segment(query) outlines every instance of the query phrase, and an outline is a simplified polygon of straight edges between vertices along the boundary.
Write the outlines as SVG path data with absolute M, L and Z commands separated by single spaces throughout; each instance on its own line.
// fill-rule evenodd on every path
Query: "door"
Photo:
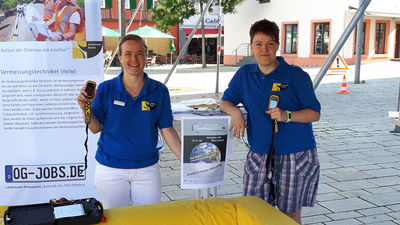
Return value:
M 395 58 L 400 58 L 400 24 L 396 24 L 396 33 L 395 48 Z

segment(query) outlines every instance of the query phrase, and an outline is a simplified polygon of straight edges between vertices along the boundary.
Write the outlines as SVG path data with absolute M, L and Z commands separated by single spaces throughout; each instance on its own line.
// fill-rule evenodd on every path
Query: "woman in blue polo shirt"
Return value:
M 314 206 L 316 197 L 319 177 L 319 162 L 311 122 L 318 121 L 320 117 L 320 105 L 314 93 L 312 83 L 308 74 L 298 67 L 287 64 L 283 58 L 275 56 L 279 46 L 279 29 L 275 23 L 267 20 L 261 20 L 253 24 L 250 30 L 251 48 L 257 63 L 244 65 L 236 72 L 222 98 L 220 106 L 221 110 L 232 116 L 231 129 L 237 138 L 243 137 L 246 125 L 243 115 L 236 105 L 242 103 L 247 113 L 247 135 L 250 146 L 250 150 L 247 156 L 244 168 L 244 180 L 243 195 L 256 195 L 278 208 L 297 222 L 301 224 L 301 207 L 306 206 Z M 272 95 L 279 97 L 278 107 L 268 110 L 269 100 Z M 278 123 L 278 131 L 276 134 L 274 123 Z M 273 160 L 267 161 L 269 152 Z M 271 170 L 272 177 L 267 176 Z
M 161 181 L 158 163 L 159 158 L 157 149 L 158 129 L 160 129 L 165 141 L 179 160 L 181 143 L 176 131 L 173 127 L 173 121 L 169 93 L 165 85 L 148 77 L 144 70 L 146 59 L 147 46 L 142 38 L 136 35 L 127 35 L 121 39 L 119 46 L 119 58 L 124 71 L 117 77 L 111 80 L 105 81 L 98 86 L 95 96 L 91 100 L 85 97 L 87 93 L 82 89 L 77 99 L 83 111 L 86 100 L 93 101 L 91 107 L 93 114 L 88 128 L 94 133 L 101 132 L 95 157 L 97 161 L 95 179 L 95 185 L 102 199 L 104 208 L 111 208 L 135 205 L 156 203 L 161 201 Z

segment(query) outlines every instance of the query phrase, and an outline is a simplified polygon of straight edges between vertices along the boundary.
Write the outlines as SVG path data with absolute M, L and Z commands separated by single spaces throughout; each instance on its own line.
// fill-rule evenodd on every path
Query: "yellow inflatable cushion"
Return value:
M 149 225 L 293 225 L 297 224 L 291 219 L 276 209 L 257 197 L 250 196 L 245 197 L 229 198 L 215 198 L 188 200 L 165 202 L 155 204 L 109 209 L 103 211 L 108 223 L 98 223 L 108 225 L 128 225 L 132 224 Z M 0 215 L 2 216 L 7 207 L 3 206 L 0 209 Z

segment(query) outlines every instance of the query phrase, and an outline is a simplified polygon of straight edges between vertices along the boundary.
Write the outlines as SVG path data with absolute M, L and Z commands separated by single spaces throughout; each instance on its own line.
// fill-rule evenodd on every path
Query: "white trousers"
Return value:
M 136 205 L 157 203 L 161 201 L 161 177 L 158 163 L 148 167 L 136 169 L 121 169 L 108 167 L 98 163 L 96 163 L 95 181 L 95 185 L 100 196 L 105 209 Z

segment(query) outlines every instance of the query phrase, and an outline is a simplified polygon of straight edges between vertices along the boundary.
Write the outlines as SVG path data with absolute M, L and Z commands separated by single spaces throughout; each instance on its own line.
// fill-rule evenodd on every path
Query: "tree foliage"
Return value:
M 187 19 L 199 12 L 196 12 L 195 5 L 201 2 L 204 7 L 208 2 L 208 0 L 158 0 L 157 5 L 152 11 L 152 18 L 157 24 L 158 28 L 165 32 L 168 31 L 170 26 L 175 26 L 178 24 L 182 24 L 184 19 Z M 243 2 L 243 0 L 221 0 L 221 4 L 223 8 L 223 13 L 226 14 L 235 13 L 235 6 Z M 208 12 L 212 12 L 212 5 L 219 5 L 219 0 L 213 0 Z

